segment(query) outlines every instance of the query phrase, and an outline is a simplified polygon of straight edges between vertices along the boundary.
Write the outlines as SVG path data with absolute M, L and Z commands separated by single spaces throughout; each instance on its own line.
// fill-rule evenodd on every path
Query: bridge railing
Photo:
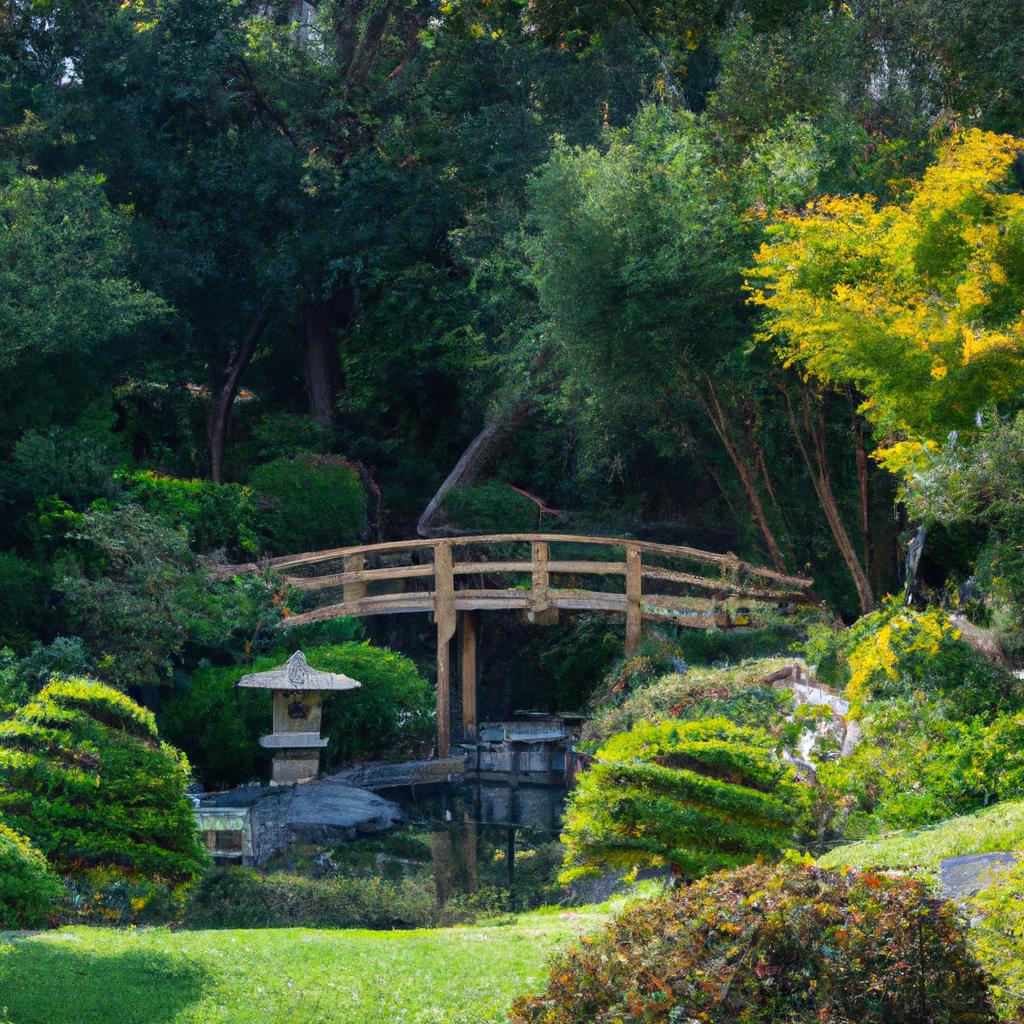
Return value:
M 562 610 L 616 613 L 624 616 L 626 653 L 633 653 L 640 639 L 643 619 L 668 621 L 691 628 L 724 628 L 744 622 L 745 605 L 781 605 L 810 603 L 812 581 L 750 564 L 733 555 L 638 540 L 558 534 L 520 534 L 470 535 L 357 546 L 272 558 L 268 562 L 218 567 L 212 572 L 223 577 L 270 568 L 281 574 L 288 584 L 304 592 L 335 593 L 340 599 L 283 620 L 283 628 L 340 617 L 423 612 L 433 613 L 437 630 L 438 754 L 444 758 L 450 749 L 450 643 L 462 612 L 463 735 L 473 737 L 476 726 L 476 612 L 516 610 L 536 624 L 554 622 Z M 603 589 L 579 587 L 580 579 L 596 577 Z M 561 549 L 561 557 L 552 556 L 552 548 Z

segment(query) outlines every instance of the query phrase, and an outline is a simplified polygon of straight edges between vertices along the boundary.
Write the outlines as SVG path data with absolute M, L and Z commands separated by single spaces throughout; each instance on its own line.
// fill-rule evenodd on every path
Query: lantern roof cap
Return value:
M 299 650 L 292 655 L 285 664 L 264 672 L 248 674 L 242 677 L 236 685 L 243 688 L 259 688 L 283 691 L 339 691 L 355 689 L 361 686 L 359 682 L 343 674 L 322 671 L 314 668 L 309 665 L 303 652 Z

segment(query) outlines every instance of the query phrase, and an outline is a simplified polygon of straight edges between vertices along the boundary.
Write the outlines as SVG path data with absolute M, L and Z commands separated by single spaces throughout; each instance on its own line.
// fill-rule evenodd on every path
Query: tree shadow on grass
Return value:
M 22 941 L 0 946 L 0 1024 L 170 1024 L 203 994 L 206 972 L 200 963 L 184 957 L 173 957 L 146 950 L 105 953 L 76 949 L 74 938 L 61 941 Z

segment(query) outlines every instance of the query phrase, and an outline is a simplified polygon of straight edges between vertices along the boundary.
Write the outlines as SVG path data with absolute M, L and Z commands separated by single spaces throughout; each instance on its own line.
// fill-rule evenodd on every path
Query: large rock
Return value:
M 404 814 L 398 805 L 367 790 L 328 780 L 319 780 L 294 787 L 287 798 L 287 805 L 283 813 L 284 827 L 298 839 L 312 843 L 328 843 L 354 839 L 359 835 L 371 835 L 388 831 L 404 821 Z
M 1006 851 L 946 858 L 940 862 L 940 892 L 944 898 L 954 900 L 964 900 L 974 895 L 990 884 L 995 876 L 1010 869 L 1020 858 L 1020 853 Z
M 272 787 L 248 786 L 200 800 L 200 808 L 208 813 L 215 808 L 231 808 L 239 811 L 250 831 L 253 861 L 259 865 L 288 850 L 294 843 L 327 844 L 353 840 L 360 836 L 386 832 L 404 822 L 404 814 L 398 805 L 365 789 L 327 779 L 321 779 L 300 785 Z

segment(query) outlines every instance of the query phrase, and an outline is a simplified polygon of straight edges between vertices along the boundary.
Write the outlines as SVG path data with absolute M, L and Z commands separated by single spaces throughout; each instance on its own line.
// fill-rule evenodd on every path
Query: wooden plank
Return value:
M 630 657 L 635 653 L 642 635 L 641 599 L 642 595 L 642 565 L 640 549 L 634 546 L 628 546 L 626 552 L 626 615 L 625 648 L 626 656 Z
M 452 569 L 452 549 L 449 543 L 443 541 L 436 544 L 434 552 L 435 585 L 434 596 L 434 612 L 437 634 L 437 757 L 444 758 L 450 757 L 451 726 L 450 685 L 451 681 L 450 642 L 456 630 L 456 615 L 454 581 Z
M 466 741 L 475 742 L 477 733 L 477 646 L 478 614 L 475 610 L 461 613 L 462 628 L 461 659 L 462 710 L 463 726 L 463 736 Z
M 390 581 L 433 576 L 434 570 L 433 564 L 424 565 L 392 567 L 306 577 L 284 576 L 286 583 L 300 590 L 311 591 L 347 585 L 353 583 L 368 583 L 376 581 Z

